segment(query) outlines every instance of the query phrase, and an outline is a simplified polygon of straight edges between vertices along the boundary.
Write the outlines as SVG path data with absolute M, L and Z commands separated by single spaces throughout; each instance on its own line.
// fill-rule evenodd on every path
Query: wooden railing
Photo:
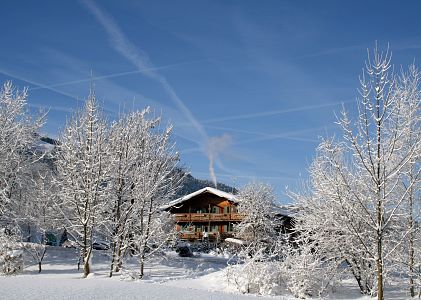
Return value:
M 228 213 L 224 214 L 212 213 L 186 213 L 184 214 L 175 214 L 176 221 L 181 222 L 207 222 L 211 221 L 215 222 L 222 221 L 241 221 L 243 218 L 242 214 L 238 213 Z
M 203 232 L 179 232 L 179 238 L 185 240 L 198 240 L 203 239 Z M 220 239 L 223 240 L 226 238 L 231 237 L 233 236 L 233 232 L 226 232 L 222 233 L 214 232 L 208 232 L 208 237 L 210 240 L 214 240 L 218 238 L 218 235 Z

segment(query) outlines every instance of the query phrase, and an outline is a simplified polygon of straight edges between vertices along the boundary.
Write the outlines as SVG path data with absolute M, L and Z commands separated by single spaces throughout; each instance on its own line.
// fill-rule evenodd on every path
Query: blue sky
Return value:
M 383 49 L 390 43 L 395 66 L 407 65 L 418 59 L 421 51 L 421 27 L 419 23 L 420 1 L 196 1 L 9 1 L 2 3 L 0 26 L 3 30 L 0 54 L 0 81 L 12 79 L 17 86 L 30 88 L 29 104 L 33 110 L 47 106 L 50 110 L 43 132 L 56 138 L 73 110 L 81 106 L 88 92 L 92 70 L 97 95 L 110 121 L 122 110 L 130 108 L 140 109 L 147 105 L 175 125 L 175 138 L 183 163 L 195 177 L 210 179 L 209 163 L 212 158 L 218 181 L 238 187 L 253 179 L 273 184 L 281 202 L 287 202 L 285 186 L 296 189 L 300 180 L 307 177 L 307 168 L 312 159 L 320 137 L 337 133 L 334 112 L 339 112 L 342 103 L 353 112 L 358 80 L 368 48 L 372 48 L 376 40 Z

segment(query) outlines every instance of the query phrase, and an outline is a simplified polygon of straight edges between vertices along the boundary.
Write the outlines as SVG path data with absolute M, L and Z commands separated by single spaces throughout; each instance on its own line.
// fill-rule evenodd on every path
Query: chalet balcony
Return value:
M 179 222 L 210 222 L 208 221 L 215 222 L 224 222 L 231 221 L 238 222 L 242 221 L 243 217 L 242 214 L 238 213 L 187 213 L 183 214 L 175 214 L 176 221 Z

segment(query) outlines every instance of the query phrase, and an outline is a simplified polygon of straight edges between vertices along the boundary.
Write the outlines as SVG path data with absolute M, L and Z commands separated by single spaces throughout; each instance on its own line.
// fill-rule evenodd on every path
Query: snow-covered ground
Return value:
M 237 295 L 220 291 L 207 291 L 203 279 L 201 288 L 194 288 L 192 284 L 188 286 L 181 283 L 208 274 L 217 273 L 226 266 L 226 259 L 207 255 L 189 258 L 182 258 L 173 252 L 168 252 L 164 258 L 153 260 L 153 266 L 146 266 L 146 280 L 138 281 L 124 280 L 118 275 L 111 278 L 107 278 L 108 266 L 108 259 L 105 253 L 101 251 L 95 251 L 93 262 L 93 273 L 87 279 L 83 279 L 77 269 L 77 254 L 74 249 L 67 249 L 50 247 L 47 252 L 42 273 L 37 274 L 37 266 L 33 265 L 26 268 L 24 274 L 16 276 L 0 276 L 0 299 L 142 299 L 250 299 L 251 295 Z M 219 276 L 209 278 L 210 284 L 214 285 Z M 263 296 L 258 299 L 265 299 Z
M 0 299 L 114 299 L 148 299 L 152 300 L 157 299 L 249 299 L 254 296 L 244 295 L 236 295 L 219 292 L 215 292 L 196 289 L 190 289 L 182 286 L 178 287 L 161 284 L 152 284 L 145 282 L 132 282 L 113 280 L 103 278 L 96 278 L 82 279 L 73 277 L 63 278 L 65 277 L 45 276 L 23 276 L 0 279 L 1 289 Z M 265 299 L 263 296 L 258 299 Z
M 0 276 L 0 299 L 138 299 L 197 299 L 282 299 L 287 300 L 296 299 L 290 296 L 275 297 L 238 294 L 234 287 L 228 285 L 224 276 L 224 269 L 227 265 L 227 258 L 206 254 L 199 256 L 183 258 L 178 256 L 175 252 L 167 252 L 163 257 L 155 259 L 146 266 L 146 278 L 141 281 L 123 280 L 122 276 L 118 275 L 111 278 L 107 277 L 109 259 L 104 251 L 95 251 L 93 261 L 93 272 L 87 279 L 83 279 L 77 269 L 77 252 L 73 249 L 50 247 L 47 252 L 42 273 L 37 274 L 37 265 L 28 265 L 22 275 L 8 277 Z M 329 299 L 372 299 L 369 297 L 361 297 L 355 285 L 351 283 L 342 287 Z M 406 299 L 402 293 L 389 293 L 387 299 Z

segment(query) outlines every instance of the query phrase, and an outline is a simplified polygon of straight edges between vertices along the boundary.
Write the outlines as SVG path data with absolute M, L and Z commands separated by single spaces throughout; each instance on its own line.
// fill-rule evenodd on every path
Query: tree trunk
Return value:
M 112 277 L 115 263 L 116 259 L 116 242 L 113 242 L 112 245 L 112 258 L 110 268 L 109 277 Z
M 415 224 L 413 216 L 413 196 L 414 194 L 413 187 L 410 187 L 409 198 L 409 217 L 408 221 L 409 239 L 409 243 L 408 247 L 409 253 L 408 261 L 409 271 L 409 285 L 410 295 L 411 297 L 415 297 L 414 273 L 414 228 Z M 412 171 L 412 167 L 411 165 L 410 182 L 414 181 L 413 180 Z
M 144 256 L 145 256 L 143 253 L 141 258 L 140 265 L 140 278 L 142 279 L 144 276 Z
M 45 245 L 41 256 L 38 262 L 38 273 L 41 273 L 42 271 L 42 262 L 44 258 L 46 251 Z
M 363 271 L 361 270 L 362 266 L 360 266 L 358 261 L 354 259 L 352 259 L 352 264 L 347 259 L 346 261 L 359 287 L 361 294 L 367 295 L 371 294 L 372 289 L 370 287 L 366 277 L 365 276 L 364 280 L 362 275 Z
M 83 256 L 83 266 L 84 276 L 85 278 L 89 275 L 90 271 L 90 263 L 89 261 L 92 249 L 92 247 L 89 247 L 88 244 L 88 229 L 87 224 L 84 224 L 83 241 L 82 258 Z
M 382 97 L 380 90 L 376 90 L 376 114 L 377 122 L 376 126 L 377 136 L 377 148 L 376 161 L 377 165 L 376 176 L 377 200 L 377 205 L 376 209 L 377 215 L 377 256 L 376 260 L 377 268 L 378 300 L 384 300 L 383 289 L 383 252 L 382 248 L 383 236 L 383 210 L 384 200 L 381 193 L 382 191 L 382 184 L 384 190 L 385 186 L 384 179 L 382 182 L 381 167 L 381 161 L 382 157 L 381 148 L 382 139 L 381 141 L 382 124 L 380 108 L 380 100 Z
M 115 267 L 115 272 L 119 272 L 122 267 L 122 258 L 123 254 L 122 252 L 122 248 L 124 244 L 125 239 L 126 241 L 126 236 L 122 234 L 121 233 L 119 240 L 119 242 L 117 248 L 117 261 Z
M 143 278 L 144 272 L 144 264 L 146 247 L 149 239 L 150 228 L 151 224 L 152 216 L 153 200 L 151 199 L 150 198 L 148 215 L 146 231 L 144 238 L 144 240 L 141 247 L 141 256 L 140 267 L 141 275 L 140 273 L 141 278 Z
M 410 234 L 409 249 L 409 279 L 410 293 L 411 297 L 415 297 L 415 293 L 414 278 L 413 273 L 414 275 L 414 252 L 413 237 L 413 233 L 411 230 Z
M 89 248 L 88 252 L 87 250 L 87 256 L 84 257 L 84 278 L 85 278 L 89 275 L 91 271 L 90 270 L 90 259 L 92 251 L 92 248 Z
M 377 254 L 378 256 L 376 260 L 377 268 L 377 276 L 378 290 L 377 292 L 378 296 L 378 300 L 382 300 L 384 299 L 383 282 L 383 271 L 382 252 L 382 244 L 381 239 L 378 239 L 378 252 Z

